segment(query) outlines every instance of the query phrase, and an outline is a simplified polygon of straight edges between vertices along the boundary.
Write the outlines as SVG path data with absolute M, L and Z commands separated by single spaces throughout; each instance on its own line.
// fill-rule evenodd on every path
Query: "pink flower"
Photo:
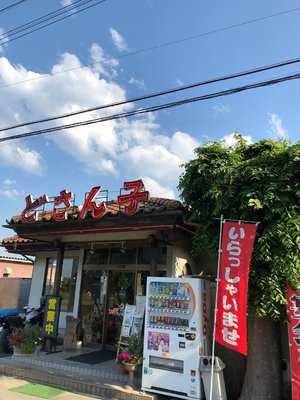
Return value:
M 118 357 L 118 361 L 121 362 L 126 362 L 130 360 L 130 357 L 128 352 L 122 352 L 120 353 L 119 353 Z

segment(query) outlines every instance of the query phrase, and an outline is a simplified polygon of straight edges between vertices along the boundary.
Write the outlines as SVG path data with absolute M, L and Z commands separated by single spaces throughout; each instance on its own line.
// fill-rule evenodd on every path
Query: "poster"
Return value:
M 220 262 L 218 286 L 217 311 L 216 326 L 216 341 L 220 344 L 244 355 L 247 355 L 247 314 L 248 292 L 248 283 L 249 271 L 252 254 L 256 233 L 256 224 L 226 221 L 223 224 Z
M 288 300 L 288 308 L 287 312 L 288 316 L 288 334 L 289 338 L 290 358 L 290 372 L 291 378 L 292 400 L 300 400 L 300 335 L 300 291 L 296 291 L 289 286 L 287 292 Z
M 145 309 L 145 296 L 136 296 L 136 305 L 126 305 L 124 313 L 121 332 L 121 336 L 128 337 L 136 335 L 140 336 L 142 331 Z
M 131 336 L 131 332 L 133 324 L 133 321 L 134 315 L 136 311 L 136 306 L 134 305 L 129 305 L 127 304 L 125 308 L 123 319 L 121 332 L 121 336 L 127 337 Z
M 164 333 L 156 332 L 149 331 L 148 336 L 147 349 L 153 351 L 157 351 L 161 353 L 168 353 L 170 348 L 170 336 L 168 333 Z

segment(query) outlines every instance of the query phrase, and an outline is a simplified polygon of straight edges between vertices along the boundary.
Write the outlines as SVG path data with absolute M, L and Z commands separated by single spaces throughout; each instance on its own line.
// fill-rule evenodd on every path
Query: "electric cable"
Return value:
M 52 17 L 40 22 L 36 23 L 32 27 L 38 26 L 37 28 L 29 30 L 31 27 L 26 28 L 21 30 L 18 32 L 14 32 L 6 36 L 5 39 L 0 39 L 0 45 L 6 44 L 16 40 L 23 37 L 27 36 L 35 32 L 52 25 L 56 23 L 64 20 L 80 13 L 107 1 L 108 0 L 100 0 L 88 6 L 79 9 L 78 7 L 82 6 L 95 0 L 87 0 L 86 2 L 76 7 L 72 13 L 68 10 L 58 15 L 66 14 L 67 14 L 57 19 L 53 19 L 59 15 Z M 15 37 L 11 37 L 23 31 L 26 31 Z M 41 24 L 48 21 L 51 21 L 43 25 Z M 0 37 L 8 33 L 4 32 Z
M 4 7 L 0 9 L 0 13 L 2 13 L 8 10 L 21 4 L 22 3 L 23 3 L 28 0 L 20 0 L 16 1 L 16 2 L 6 6 L 7 7 Z
M 183 38 L 167 42 L 161 43 L 157 45 L 152 46 L 143 48 L 130 52 L 123 54 L 118 56 L 119 59 L 124 58 L 144 53 L 165 47 L 181 43 L 186 41 L 193 40 L 198 38 L 225 31 L 233 29 L 250 24 L 259 22 L 283 15 L 298 12 L 300 11 L 300 7 L 289 9 L 285 10 L 275 13 L 253 19 L 246 20 L 242 22 L 219 28 Z M 85 68 L 85 66 L 73 67 L 75 68 L 66 69 L 54 74 L 42 76 L 5 85 L 1 85 L 0 88 L 5 87 L 22 84 L 28 82 L 35 80 L 51 78 L 55 75 L 79 69 Z M 77 1 L 71 5 L 66 6 L 55 11 L 53 13 L 63 9 L 63 8 L 76 6 Z M 1 37 L 6 37 L 10 31 L 0 34 L 0 45 L 1 43 Z M 2 44 L 7 43 L 8 38 L 4 39 Z M 36 20 L 34 20 L 24 25 L 20 25 L 23 27 L 27 25 Z M 39 20 L 45 16 L 38 18 Z M 50 13 L 45 15 L 48 16 Z M 14 30 L 18 28 L 14 28 Z
M 277 78 L 237 87 L 221 91 L 206 94 L 201 96 L 191 97 L 176 101 L 171 102 L 138 109 L 130 111 L 92 119 L 64 125 L 56 126 L 29 132 L 17 134 L 0 138 L 0 142 L 5 142 L 13 140 L 35 136 L 83 126 L 115 120 L 162 110 L 169 109 L 187 104 L 211 99 L 224 96 L 230 95 L 241 92 L 269 86 L 292 80 L 300 79 L 300 72 L 295 74 L 282 76 Z
M 41 16 L 33 19 L 26 23 L 10 29 L 7 31 L 3 32 L 0 34 L 0 38 L 9 36 L 9 35 L 14 33 L 18 33 L 25 29 L 30 28 L 39 22 L 45 22 L 46 19 L 54 17 L 59 16 L 61 12 L 68 12 L 73 10 L 79 3 L 87 1 L 88 0 L 75 0 L 75 1 L 68 5 L 59 8 L 55 10 Z
M 285 10 L 275 13 L 256 18 L 243 21 L 242 22 L 229 25 L 214 29 L 204 32 L 179 39 L 166 42 L 134 51 L 122 54 L 122 57 L 126 57 L 143 53 L 174 45 L 182 43 L 188 41 L 193 40 L 213 34 L 227 31 L 244 26 L 274 18 L 279 16 L 288 14 L 298 12 L 300 11 L 300 7 L 296 7 L 296 8 Z
M 241 71 L 236 73 L 213 78 L 204 81 L 196 82 L 186 85 L 168 89 L 163 91 L 154 92 L 149 94 L 125 100 L 118 101 L 113 103 L 93 107 L 73 112 L 51 117 L 47 117 L 42 119 L 31 121 L 21 123 L 2 128 L 0 128 L 0 132 L 6 131 L 22 127 L 43 123 L 74 116 L 104 109 L 123 105 L 171 94 L 211 84 L 225 81 L 237 78 L 251 75 L 286 66 L 300 62 L 300 58 L 288 60 L 273 64 L 257 67 L 247 70 Z

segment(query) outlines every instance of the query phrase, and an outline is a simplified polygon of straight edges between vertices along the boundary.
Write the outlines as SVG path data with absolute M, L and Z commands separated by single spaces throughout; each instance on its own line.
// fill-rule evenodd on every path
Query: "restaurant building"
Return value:
M 66 317 L 70 315 L 80 319 L 82 328 L 82 342 L 87 345 L 115 348 L 119 338 L 123 312 L 126 304 L 135 304 L 136 297 L 145 295 L 147 276 L 182 276 L 191 272 L 198 273 L 189 257 L 191 240 L 196 228 L 185 220 L 185 209 L 179 201 L 153 197 L 145 190 L 142 180 L 125 183 L 116 200 L 110 200 L 108 191 L 103 191 L 100 186 L 93 187 L 83 198 L 81 205 L 76 205 L 74 195 L 66 190 L 61 191 L 59 195 L 52 197 L 43 195 L 36 199 L 27 196 L 25 209 L 18 215 L 7 221 L 6 227 L 13 230 L 16 235 L 5 238 L 2 242 L 8 252 L 35 256 L 29 302 L 29 307 L 39 307 L 42 298 L 50 294 L 59 295 L 61 299 L 61 310 L 59 322 L 59 331 L 63 337 L 66 326 Z

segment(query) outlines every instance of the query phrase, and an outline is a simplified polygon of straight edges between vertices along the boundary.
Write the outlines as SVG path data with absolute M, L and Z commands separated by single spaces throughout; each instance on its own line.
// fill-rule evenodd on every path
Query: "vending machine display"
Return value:
M 147 290 L 144 343 L 144 356 L 142 386 L 143 390 L 181 398 L 201 399 L 203 392 L 200 379 L 199 366 L 200 356 L 208 355 L 208 335 L 209 291 L 208 282 L 195 278 L 161 278 L 149 277 L 147 283 Z

